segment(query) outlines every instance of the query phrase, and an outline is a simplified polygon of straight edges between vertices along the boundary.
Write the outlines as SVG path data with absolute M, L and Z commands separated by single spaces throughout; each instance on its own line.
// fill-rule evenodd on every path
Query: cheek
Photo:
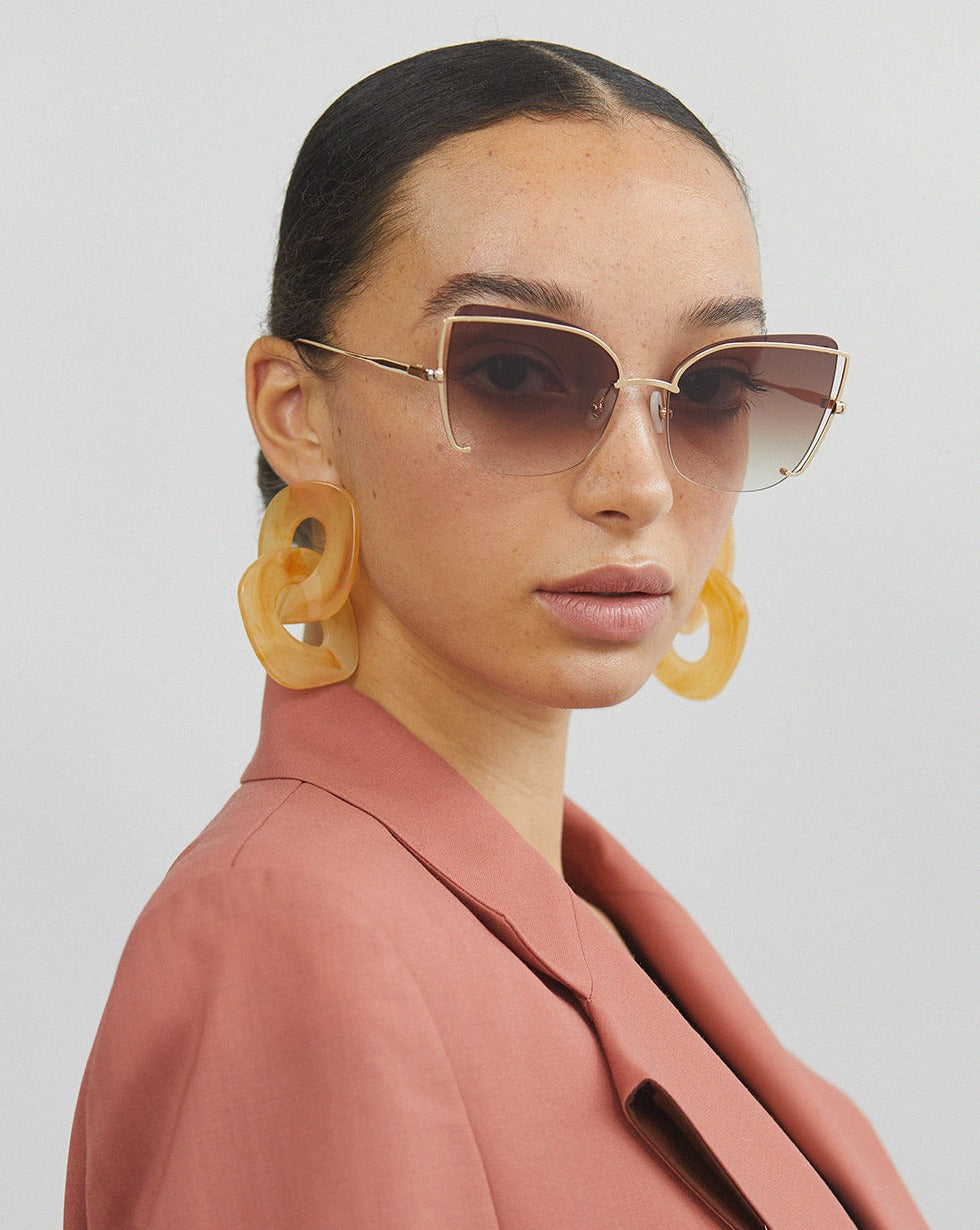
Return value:
M 433 432 L 437 409 L 426 405 L 423 398 L 401 397 L 379 399 L 379 392 L 390 391 L 381 381 L 396 381 L 391 375 L 369 373 L 364 380 L 352 379 L 339 388 L 332 431 L 338 480 L 350 492 L 358 509 L 361 525 L 361 570 L 373 584 L 382 584 L 385 576 L 393 572 L 410 575 L 420 567 L 433 567 L 438 561 L 439 530 L 448 521 L 448 508 L 452 502 L 452 486 L 439 477 L 447 466 L 441 454 L 448 450 L 444 440 Z M 395 392 L 402 393 L 401 385 L 394 384 Z
M 352 483 L 352 493 L 361 513 L 362 570 L 359 587 L 362 600 L 382 604 L 424 639 L 433 625 L 486 620 L 486 604 L 520 569 L 520 552 L 513 508 L 509 508 L 457 459 L 449 455 L 447 445 L 426 452 L 375 454 L 382 464 Z
M 472 573 L 484 559 L 490 568 L 516 539 L 522 517 L 517 507 L 530 493 L 477 470 L 452 450 L 443 430 L 436 387 L 410 381 L 395 385 L 396 398 L 379 382 L 398 380 L 387 374 L 357 373 L 357 378 L 345 387 L 334 431 L 338 476 L 358 504 L 362 526 L 362 555 L 371 580 L 382 586 L 387 575 L 417 588 L 426 576 L 438 584 L 462 572 Z M 381 391 L 389 395 L 379 401 Z
M 686 615 L 698 596 L 705 580 L 714 563 L 733 515 L 738 495 L 691 488 L 675 499 L 675 510 L 682 530 L 686 550 L 688 591 L 682 604 Z

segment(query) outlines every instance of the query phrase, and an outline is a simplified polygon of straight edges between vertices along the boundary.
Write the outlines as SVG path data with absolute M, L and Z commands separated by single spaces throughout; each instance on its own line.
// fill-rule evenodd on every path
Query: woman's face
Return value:
M 733 512 L 734 496 L 699 488 L 674 473 L 642 386 L 622 389 L 609 426 L 591 457 L 564 473 L 525 478 L 487 473 L 450 448 L 443 432 L 437 387 L 342 358 L 316 392 L 310 415 L 327 457 L 321 477 L 338 481 L 354 495 L 362 521 L 361 563 L 354 594 L 363 673 L 372 690 L 444 687 L 494 703 L 504 699 L 561 709 L 612 704 L 633 694 L 653 672 L 695 601 Z M 522 309 L 595 332 L 618 354 L 626 374 L 668 379 L 678 362 L 703 344 L 759 331 L 760 276 L 754 227 L 739 187 L 723 164 L 699 143 L 658 121 L 632 116 L 622 124 L 514 119 L 445 143 L 416 165 L 401 193 L 398 230 L 373 263 L 365 282 L 337 317 L 328 340 L 347 349 L 435 367 L 441 319 L 462 303 Z M 617 589 L 623 576 L 642 577 L 643 595 L 582 594 L 583 589 Z M 612 580 L 582 575 L 617 567 Z

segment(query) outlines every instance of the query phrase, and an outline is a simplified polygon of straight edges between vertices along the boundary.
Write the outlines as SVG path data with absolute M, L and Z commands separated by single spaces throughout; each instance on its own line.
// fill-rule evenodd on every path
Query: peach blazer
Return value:
M 381 709 L 346 685 L 296 693 L 268 683 L 259 748 L 236 795 L 176 862 L 140 916 L 125 949 L 84 1077 L 70 1146 L 65 1224 L 71 1230 L 323 1230 L 556 1230 L 632 1229 L 911 1230 L 925 1225 L 870 1127 L 849 1101 L 783 1050 L 690 918 L 612 838 L 573 804 L 566 806 L 565 881 L 457 774 Z M 597 903 L 616 923 L 635 956 L 631 956 L 582 900 Z

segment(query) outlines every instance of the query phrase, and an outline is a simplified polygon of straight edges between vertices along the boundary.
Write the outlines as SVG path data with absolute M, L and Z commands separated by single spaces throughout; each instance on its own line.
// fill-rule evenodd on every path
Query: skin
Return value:
M 352 493 L 361 515 L 361 561 L 353 596 L 361 658 L 352 684 L 384 706 L 460 772 L 559 870 L 565 744 L 570 709 L 616 704 L 642 687 L 665 653 L 701 589 L 733 512 L 734 496 L 698 488 L 675 474 L 650 417 L 649 390 L 625 388 L 599 447 L 582 465 L 556 476 L 520 477 L 485 474 L 450 448 L 443 432 L 436 387 L 344 358 L 325 379 L 310 373 L 287 342 L 264 337 L 248 353 L 247 386 L 253 427 L 269 462 L 286 481 L 334 481 Z M 744 196 L 727 168 L 705 147 L 661 121 L 632 116 L 612 122 L 514 119 L 446 142 L 415 165 L 401 190 L 401 222 L 325 339 L 350 350 L 435 366 L 440 320 L 461 302 L 527 308 L 597 333 L 618 353 L 626 374 L 668 379 L 675 365 L 700 345 L 760 331 L 758 312 L 742 302 L 761 298 L 757 241 Z M 539 596 L 543 588 L 600 565 L 653 563 L 667 569 L 673 581 L 664 617 L 649 634 L 625 642 L 596 641 L 561 627 Z M 569 302 L 529 304 L 512 295 L 467 292 L 430 312 L 426 304 L 452 278 L 473 273 L 525 279 L 557 288 Z M 730 312 L 704 310 L 734 301 L 742 305 Z

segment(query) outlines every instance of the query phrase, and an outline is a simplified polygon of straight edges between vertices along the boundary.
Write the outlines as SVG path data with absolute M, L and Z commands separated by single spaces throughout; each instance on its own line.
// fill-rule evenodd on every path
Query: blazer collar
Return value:
M 701 1173 L 699 1185 L 736 1226 L 769 1226 L 776 1230 L 853 1230 L 854 1224 L 815 1169 L 817 1165 L 866 1230 L 885 1226 L 878 1214 L 890 1184 L 852 1139 L 840 1139 L 840 1117 L 828 1112 L 826 1089 L 783 1051 L 705 939 L 680 908 L 609 835 L 572 803 L 567 806 L 564 845 L 566 883 L 464 779 L 381 708 L 346 684 L 305 691 L 289 691 L 268 681 L 259 746 L 242 779 L 291 778 L 317 785 L 376 818 L 529 966 L 562 983 L 576 996 L 593 1023 L 626 1115 L 653 1147 L 681 1171 Z M 569 884 L 612 916 L 659 987 L 585 906 Z M 888 1227 L 925 1225 L 921 1221 L 889 1219 Z
M 572 894 L 567 885 L 494 808 L 452 768 L 377 704 L 343 683 L 306 691 L 289 691 L 269 679 L 266 689 L 259 746 L 241 781 L 273 777 L 295 778 L 319 786 L 373 816 L 477 914 L 483 922 L 527 963 L 568 986 L 578 996 L 589 993 L 590 975 L 577 934 Z

